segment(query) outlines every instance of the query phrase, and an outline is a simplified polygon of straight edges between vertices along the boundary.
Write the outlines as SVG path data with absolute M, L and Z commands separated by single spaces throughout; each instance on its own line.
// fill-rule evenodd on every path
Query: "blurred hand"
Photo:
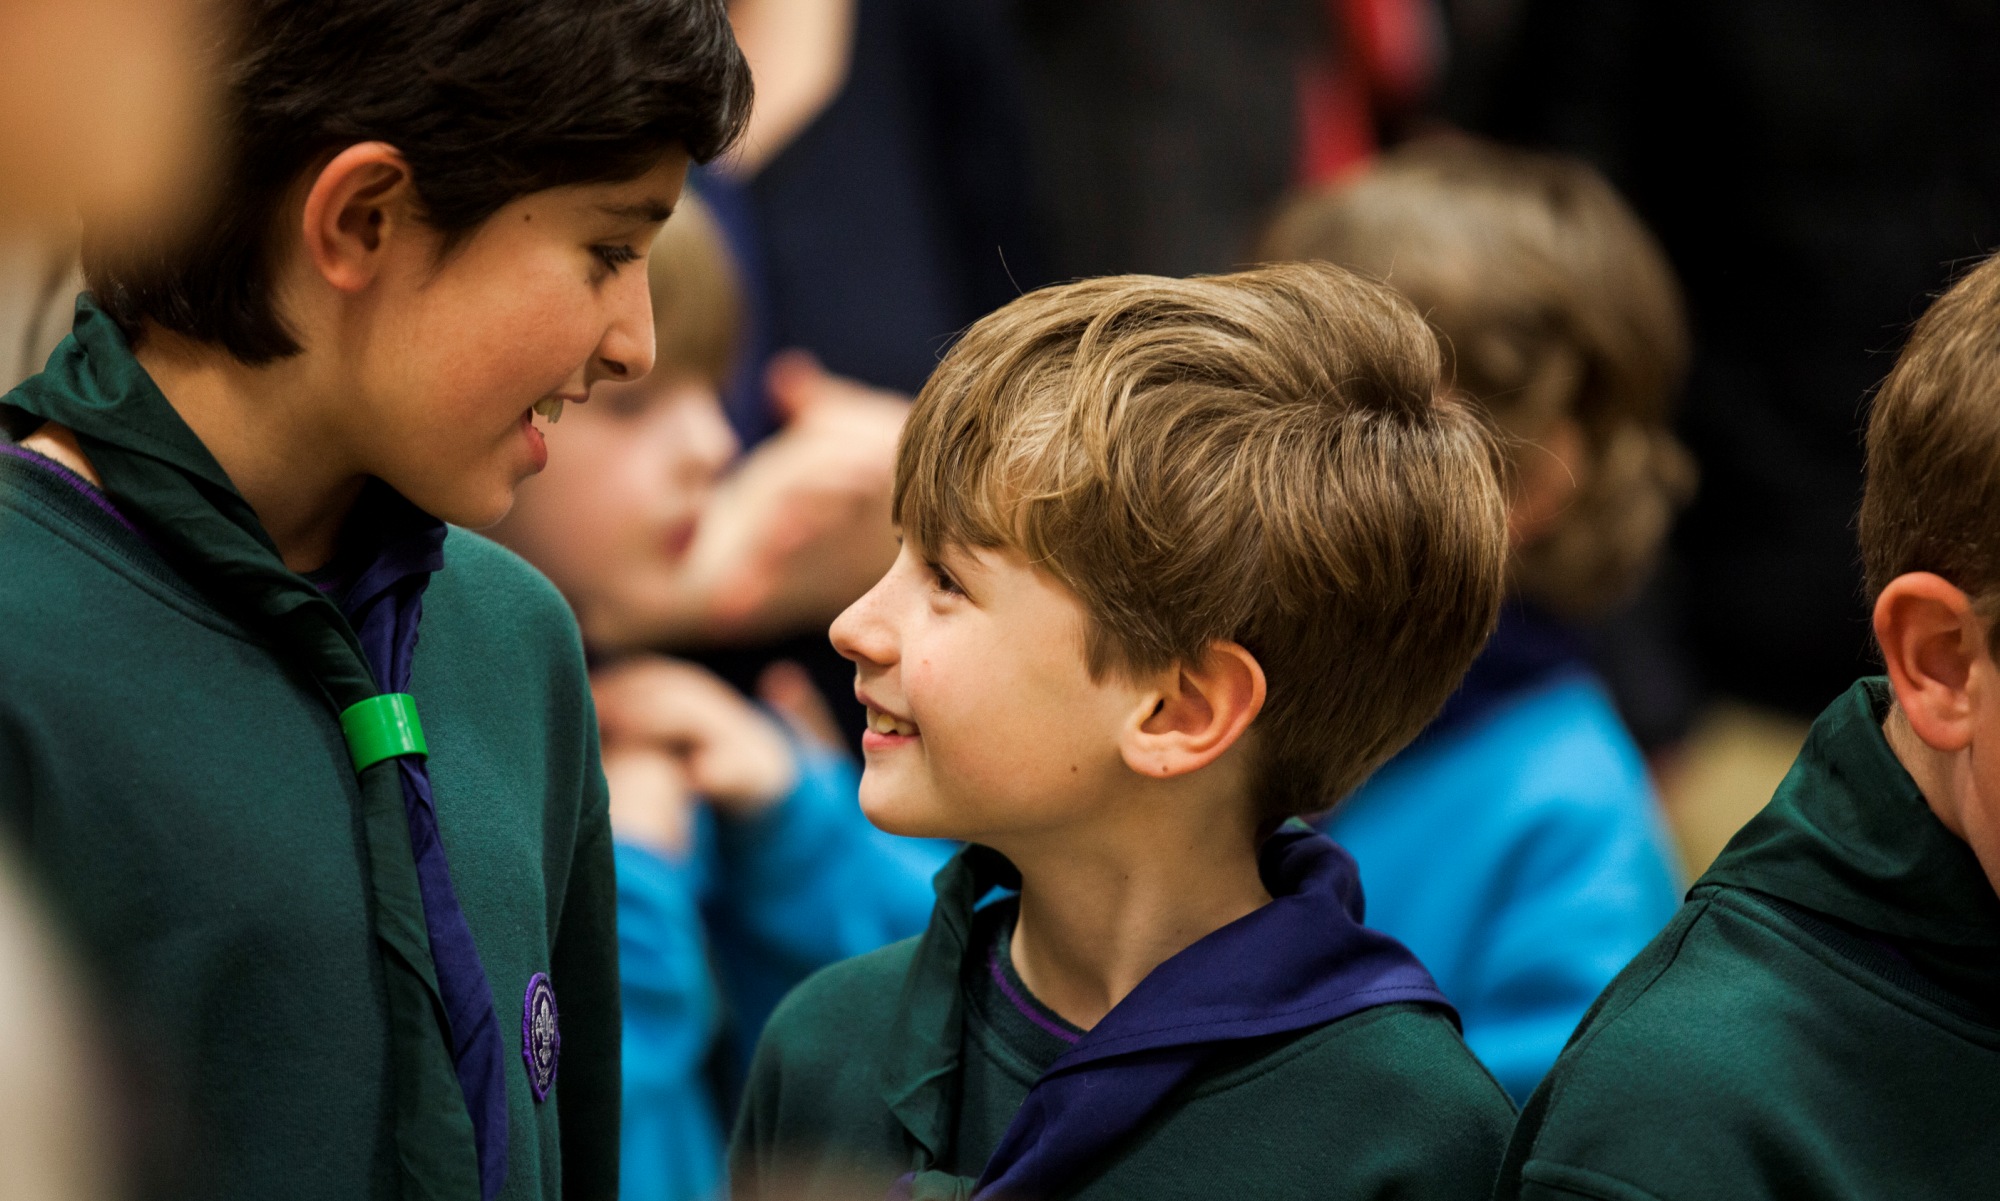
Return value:
M 766 380 L 776 407 L 788 418 L 785 428 L 752 451 L 714 497 L 689 552 L 688 569 L 706 618 L 697 637 L 726 640 L 779 636 L 825 624 L 876 582 L 896 557 L 896 542 L 889 514 L 896 448 L 908 407 L 906 398 L 827 373 L 811 355 L 793 350 L 774 358 Z
M 593 673 L 591 686 L 599 717 L 608 780 L 614 759 L 633 781 L 634 805 L 651 806 L 668 791 L 658 764 L 630 755 L 662 760 L 677 774 L 683 793 L 692 793 L 730 816 L 753 816 L 790 793 L 797 780 L 797 763 L 778 725 L 724 682 L 700 667 L 656 655 L 626 660 Z M 615 827 L 619 803 L 616 780 L 611 783 Z M 641 829 L 660 819 L 636 815 Z
M 601 761 L 609 794 L 609 812 L 614 834 L 620 841 L 635 844 L 676 860 L 684 857 L 691 847 L 695 798 L 676 759 L 666 751 L 637 742 L 605 747 Z

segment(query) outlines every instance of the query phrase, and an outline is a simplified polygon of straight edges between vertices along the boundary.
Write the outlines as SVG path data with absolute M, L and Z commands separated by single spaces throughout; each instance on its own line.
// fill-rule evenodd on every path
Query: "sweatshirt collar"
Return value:
M 1697 886 L 1728 885 L 1767 894 L 1889 938 L 1988 952 L 2000 946 L 2000 901 L 1971 848 L 1940 822 L 1888 744 L 1881 728 L 1892 701 L 1886 679 L 1873 676 L 1859 681 L 1818 718 L 1798 759 L 1767 807 L 1734 838 Z
M 1362 925 L 1363 899 L 1354 860 L 1327 837 L 1292 822 L 1265 842 L 1258 865 L 1273 902 L 1213 932 L 1159 966 L 1039 1079 L 980 1178 L 977 1192 L 1034 1195 L 1130 1132 L 1198 1068 L 1209 1047 L 1315 1027 L 1376 1005 L 1415 1001 L 1452 1012 L 1427 972 L 1401 943 Z M 972 946 L 973 912 L 993 890 L 1019 888 L 1019 874 L 999 853 L 975 845 L 960 853 L 937 877 L 938 902 L 931 925 L 920 941 L 898 1003 L 898 1044 L 884 1064 L 883 1097 L 918 1149 L 919 1172 L 945 1160 L 954 1123 L 965 1003 L 960 975 Z

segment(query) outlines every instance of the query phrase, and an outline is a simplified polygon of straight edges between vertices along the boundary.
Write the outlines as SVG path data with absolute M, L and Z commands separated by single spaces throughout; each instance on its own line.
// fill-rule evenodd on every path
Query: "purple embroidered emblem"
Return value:
M 522 1054 L 535 1100 L 540 1103 L 545 1099 L 556 1078 L 560 1045 L 557 1008 L 553 989 L 548 975 L 538 972 L 531 977 L 525 994 L 522 1024 Z

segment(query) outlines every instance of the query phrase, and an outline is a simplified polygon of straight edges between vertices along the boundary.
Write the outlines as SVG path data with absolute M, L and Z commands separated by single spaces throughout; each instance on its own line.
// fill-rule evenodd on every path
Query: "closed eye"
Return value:
M 590 249 L 591 253 L 604 267 L 608 273 L 614 274 L 623 266 L 639 260 L 642 256 L 641 252 L 628 245 L 620 243 L 594 244 Z

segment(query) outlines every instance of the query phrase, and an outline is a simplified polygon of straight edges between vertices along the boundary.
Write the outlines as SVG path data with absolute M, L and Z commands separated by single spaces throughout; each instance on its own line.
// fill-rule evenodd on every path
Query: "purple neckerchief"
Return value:
M 1356 865 L 1346 851 L 1317 831 L 1288 826 L 1265 841 L 1258 866 L 1273 902 L 1201 939 L 1160 965 L 1036 1081 L 973 1187 L 973 1199 L 1057 1196 L 1101 1163 L 1118 1144 L 1139 1129 L 1215 1052 L 1241 1040 L 1298 1032 L 1383 1004 L 1426 1003 L 1457 1017 L 1425 968 L 1397 940 L 1362 925 L 1363 899 Z M 905 1176 L 889 1196 L 910 1196 L 913 1176 Z
M 508 1161 L 508 1123 L 504 1050 L 488 981 L 471 931 L 457 899 L 439 833 L 426 760 L 409 755 L 398 760 L 410 837 L 440 994 L 446 1008 L 454 1064 L 471 1120 L 478 1153 L 482 1200 L 493 1201 L 505 1180 Z M 384 485 L 371 481 L 347 528 L 381 538 L 371 557 L 346 579 L 333 596 L 354 629 L 367 662 L 384 692 L 409 691 L 425 590 L 432 574 L 444 567 L 445 524 L 415 508 Z
M 117 509 L 103 491 L 63 464 L 49 457 L 7 441 L 0 439 L 0 454 L 19 459 L 42 468 L 71 487 L 136 537 L 146 541 L 140 530 Z

